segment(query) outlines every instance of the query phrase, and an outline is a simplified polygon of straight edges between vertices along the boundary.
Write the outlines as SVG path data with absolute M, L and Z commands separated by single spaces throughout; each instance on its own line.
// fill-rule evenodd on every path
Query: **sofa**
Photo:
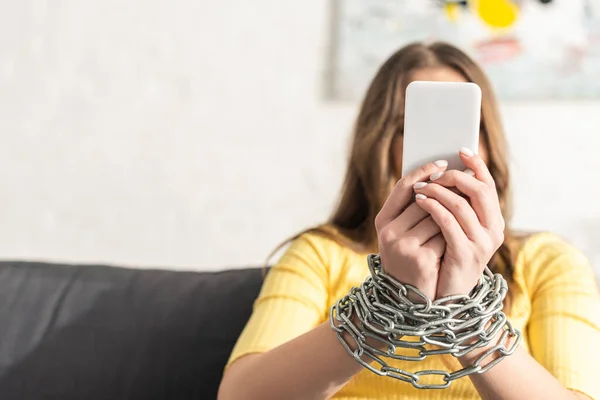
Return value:
M 46 400 L 191 399 L 215 399 L 224 366 L 238 336 L 246 323 L 263 280 L 263 271 L 258 267 L 215 272 L 199 272 L 131 269 L 101 265 L 68 265 L 34 262 L 18 262 L 0 261 L 0 400 Z

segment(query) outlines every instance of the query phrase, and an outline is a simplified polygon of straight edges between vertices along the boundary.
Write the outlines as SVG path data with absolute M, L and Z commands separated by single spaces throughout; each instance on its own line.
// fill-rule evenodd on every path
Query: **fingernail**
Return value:
M 427 196 L 424 195 L 419 193 L 420 194 L 416 194 L 415 198 L 418 199 L 422 200 L 427 199 Z
M 467 170 L 462 171 L 466 174 L 473 177 L 475 176 L 475 172 L 471 169 L 465 169 Z
M 448 162 L 445 160 L 438 160 L 433 163 L 436 167 L 441 168 L 446 167 L 448 166 Z
M 430 180 L 433 181 L 434 181 L 440 178 L 444 173 L 445 172 L 437 172 L 435 173 L 430 176 Z
M 467 157 L 470 157 L 474 155 L 474 152 L 470 149 L 466 147 L 462 147 L 460 150 L 460 153 Z
M 418 182 L 413 185 L 413 188 L 419 190 L 417 189 L 421 189 L 428 185 L 427 184 L 426 182 Z

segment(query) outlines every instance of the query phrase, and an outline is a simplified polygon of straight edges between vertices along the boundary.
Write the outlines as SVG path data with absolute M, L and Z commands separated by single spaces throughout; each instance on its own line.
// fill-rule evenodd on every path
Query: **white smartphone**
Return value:
M 448 160 L 448 169 L 465 169 L 458 154 L 461 147 L 466 147 L 477 153 L 479 144 L 481 99 L 481 89 L 475 83 L 465 82 L 444 82 L 412 81 L 406 89 L 403 143 L 402 176 L 423 165 L 438 160 Z

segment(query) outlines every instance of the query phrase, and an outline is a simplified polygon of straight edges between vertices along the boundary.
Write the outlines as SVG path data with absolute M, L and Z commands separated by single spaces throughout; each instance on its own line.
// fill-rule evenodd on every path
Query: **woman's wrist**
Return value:
M 493 274 L 487 268 L 479 282 L 468 295 L 453 295 L 433 300 L 414 286 L 404 284 L 384 272 L 378 255 L 371 255 L 368 259 L 371 275 L 358 287 L 354 287 L 330 309 L 330 324 L 344 348 L 357 362 L 381 376 L 387 376 L 407 382 L 418 388 L 446 388 L 453 381 L 474 373 L 482 373 L 490 369 L 515 350 L 520 334 L 507 320 L 502 310 L 502 305 L 508 286 L 500 274 Z M 387 358 L 411 361 L 422 361 L 427 357 L 442 354 L 453 354 L 465 368 L 452 372 L 422 370 L 412 373 L 395 368 L 386 362 Z M 425 384 L 420 377 L 431 375 L 443 375 L 443 383 Z M 411 293 L 425 302 L 421 303 L 411 299 Z M 427 349 L 427 344 L 437 345 L 441 348 Z
M 480 347 L 475 348 L 469 352 L 457 358 L 460 363 L 463 367 L 472 365 L 478 359 L 484 354 L 493 348 L 498 345 L 501 339 L 501 335 L 498 335 L 491 340 L 491 341 Z M 489 359 L 484 361 L 484 365 L 493 360 Z M 473 343 L 478 339 L 476 338 L 471 342 Z M 472 343 L 466 343 L 467 345 Z
M 356 351 L 359 347 L 358 343 L 354 339 L 349 332 L 344 330 L 340 334 L 347 344 L 352 351 Z M 373 348 L 383 351 L 386 349 L 386 345 L 380 341 L 374 339 L 366 335 L 364 343 Z M 360 320 L 356 314 L 351 318 L 352 323 L 361 331 L 366 332 Z M 333 320 L 334 325 L 338 328 L 342 324 L 338 321 Z M 369 362 L 373 361 L 372 359 L 362 356 L 363 361 Z
M 468 366 L 476 365 L 480 366 L 483 371 L 500 362 L 500 359 L 512 354 L 516 350 L 521 338 L 519 332 L 513 329 L 511 324 L 504 317 L 504 327 L 501 332 L 498 332 L 494 335 L 483 345 L 475 348 L 463 355 L 457 357 L 463 367 Z M 485 332 L 494 324 L 490 321 L 486 326 Z M 476 338 L 472 340 L 478 340 Z

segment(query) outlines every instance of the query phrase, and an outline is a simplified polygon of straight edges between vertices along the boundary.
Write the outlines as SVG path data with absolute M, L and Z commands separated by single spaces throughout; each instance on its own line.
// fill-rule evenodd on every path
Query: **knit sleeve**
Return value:
M 248 354 L 266 352 L 314 328 L 323 321 L 328 312 L 328 287 L 327 250 L 331 245 L 322 237 L 311 234 L 304 234 L 294 241 L 279 261 L 269 272 L 254 306 L 253 312 L 235 346 L 228 362 L 228 366 L 241 357 Z
M 579 251 L 553 235 L 540 235 L 532 240 L 525 252 L 527 259 L 527 269 L 525 277 L 528 282 L 531 299 L 531 315 L 528 327 L 532 355 L 539 362 L 563 384 L 566 388 L 584 393 L 593 399 L 600 400 L 600 381 L 598 371 L 598 361 L 600 357 L 600 299 L 594 273 L 586 258 Z

